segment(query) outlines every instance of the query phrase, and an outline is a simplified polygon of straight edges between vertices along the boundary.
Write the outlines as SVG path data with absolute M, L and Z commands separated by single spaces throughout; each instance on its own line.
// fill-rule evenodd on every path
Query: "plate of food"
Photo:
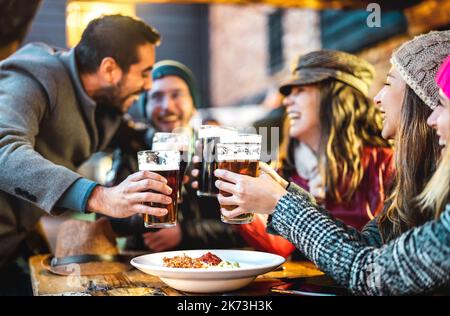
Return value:
M 177 290 L 196 293 L 212 293 L 227 292 L 239 289 L 251 283 L 257 276 L 271 271 L 275 269 L 285 261 L 283 257 L 274 254 L 256 251 L 240 250 L 183 250 L 179 251 L 162 252 L 140 256 L 132 259 L 131 264 L 138 269 L 148 274 L 158 276 L 164 283 Z

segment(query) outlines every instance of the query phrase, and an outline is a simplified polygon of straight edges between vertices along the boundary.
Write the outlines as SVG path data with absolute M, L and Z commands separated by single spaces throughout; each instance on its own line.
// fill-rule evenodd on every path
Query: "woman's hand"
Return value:
M 287 181 L 278 174 L 274 169 L 270 167 L 267 163 L 260 161 L 259 164 L 259 168 L 261 173 L 264 173 L 268 175 L 274 180 L 279 183 L 282 187 L 286 189 L 289 183 L 288 181 Z M 195 169 L 197 168 L 191 170 L 191 175 L 193 179 L 197 179 L 199 175 L 199 169 Z M 193 164 L 197 164 L 201 162 L 200 156 L 194 155 L 192 159 Z M 193 189 L 198 189 L 198 182 L 199 181 L 195 180 L 191 182 L 191 185 Z M 195 145 L 199 147 L 199 144 Z
M 267 163 L 260 161 L 259 163 L 259 167 L 261 174 L 264 173 L 268 175 L 274 180 L 278 183 L 285 189 L 287 189 L 289 182 L 287 181 L 278 174 L 274 169 L 270 167 Z
M 197 168 L 193 169 L 192 168 L 191 175 L 193 179 L 198 179 L 199 173 L 199 169 L 195 169 Z M 192 161 L 194 164 L 198 164 L 201 160 L 199 156 L 194 155 L 192 159 Z M 198 182 L 197 180 L 193 180 L 191 183 L 191 187 L 196 190 L 198 189 Z
M 235 173 L 218 168 L 215 172 L 215 176 L 219 178 L 215 183 L 219 190 L 233 194 L 227 198 L 221 194 L 218 195 L 218 200 L 221 206 L 229 205 L 232 206 L 237 206 L 234 210 L 228 211 L 222 208 L 221 210 L 223 215 L 232 218 L 245 213 L 252 213 L 271 214 L 279 200 L 287 193 L 286 189 L 262 169 L 259 177 L 252 177 Z

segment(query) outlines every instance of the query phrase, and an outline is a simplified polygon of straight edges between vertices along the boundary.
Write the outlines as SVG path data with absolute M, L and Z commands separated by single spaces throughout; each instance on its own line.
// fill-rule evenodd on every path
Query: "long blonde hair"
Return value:
M 448 203 L 450 188 L 450 138 L 447 147 L 442 157 L 442 159 L 435 173 L 427 184 L 424 190 L 417 198 L 418 204 L 424 213 L 428 214 L 437 219 L 444 209 L 447 202 Z

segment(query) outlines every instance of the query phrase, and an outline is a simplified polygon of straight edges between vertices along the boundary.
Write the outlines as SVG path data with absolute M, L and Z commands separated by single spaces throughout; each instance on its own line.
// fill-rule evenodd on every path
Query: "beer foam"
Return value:
M 236 135 L 238 134 L 237 130 L 234 129 L 229 127 L 225 127 L 212 125 L 203 125 L 199 128 L 198 133 L 198 138 L 202 139 L 203 138 L 221 137 L 223 135 Z
M 239 134 L 237 135 L 226 135 L 220 136 L 220 143 L 239 144 L 261 144 L 262 140 L 262 136 L 258 134 Z
M 219 162 L 226 161 L 259 161 L 260 159 L 261 146 L 258 144 L 226 144 L 218 143 L 217 146 L 217 158 Z
M 184 134 L 178 133 L 162 132 L 156 132 L 154 135 L 154 137 L 170 138 L 174 137 L 177 138 L 183 135 Z
M 152 150 L 169 150 L 184 151 L 188 151 L 189 147 L 189 145 L 184 143 L 174 142 L 158 142 L 152 144 Z
M 137 153 L 138 158 L 138 162 L 139 170 L 161 171 L 178 170 L 180 161 L 180 152 L 176 150 L 168 150 L 150 151 L 141 151 Z
M 189 135 L 178 133 L 172 133 L 156 132 L 153 137 L 153 141 L 156 143 L 164 142 L 175 143 L 184 143 L 189 144 L 190 140 L 190 139 Z
M 179 170 L 179 166 L 178 164 L 160 165 L 148 163 L 140 163 L 139 166 L 139 170 L 142 171 L 172 171 Z

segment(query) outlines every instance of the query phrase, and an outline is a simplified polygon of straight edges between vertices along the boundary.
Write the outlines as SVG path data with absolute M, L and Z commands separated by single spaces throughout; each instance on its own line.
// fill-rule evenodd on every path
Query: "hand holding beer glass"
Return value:
M 255 134 L 241 134 L 239 135 L 230 135 L 221 137 L 220 142 L 217 146 L 218 168 L 230 171 L 239 174 L 254 177 L 258 177 L 259 173 L 259 163 L 261 152 L 261 135 Z M 235 224 L 245 224 L 253 222 L 253 213 L 246 213 L 232 218 L 227 217 L 221 214 L 221 220 L 226 223 Z M 222 205 L 220 207 L 230 211 L 238 207 L 233 205 Z M 231 194 L 220 189 L 220 194 L 226 197 L 232 196 Z
M 162 228 L 175 226 L 177 222 L 177 211 L 178 203 L 177 199 L 179 183 L 180 161 L 180 152 L 177 150 L 148 150 L 137 152 L 138 160 L 139 170 L 148 170 L 159 174 L 167 179 L 167 184 L 172 190 L 171 196 L 172 203 L 168 205 L 164 205 L 156 203 L 150 203 L 150 206 L 154 207 L 167 208 L 168 211 L 166 215 L 161 216 L 157 216 L 146 214 L 144 214 L 144 225 L 148 228 Z
M 190 159 L 189 153 L 190 139 L 188 135 L 180 133 L 168 133 L 158 132 L 154 134 L 152 145 L 152 150 L 158 151 L 159 150 L 170 150 L 179 151 L 180 157 L 179 179 L 178 194 L 178 203 L 182 203 L 182 192 L 183 178 Z
M 219 143 L 222 136 L 231 135 L 235 135 L 239 134 L 235 128 L 212 125 L 201 125 L 198 131 L 198 137 L 201 143 L 201 151 L 200 155 L 201 163 L 199 164 L 198 187 L 197 196 L 208 196 L 216 197 L 218 193 L 218 190 L 214 184 L 217 179 L 214 175 L 214 171 L 216 170 L 218 165 L 217 156 L 217 144 Z

